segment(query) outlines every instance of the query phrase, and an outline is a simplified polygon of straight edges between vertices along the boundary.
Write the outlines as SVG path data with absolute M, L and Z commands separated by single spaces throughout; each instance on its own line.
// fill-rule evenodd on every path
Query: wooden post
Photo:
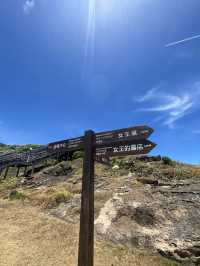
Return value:
M 25 166 L 24 171 L 24 177 L 26 177 L 27 173 L 27 166 Z
M 2 179 L 6 179 L 9 169 L 9 167 L 7 167 L 4 174 L 4 178 Z
M 85 132 L 84 145 L 84 149 L 85 155 L 84 153 L 83 169 L 82 188 L 81 207 L 80 224 L 79 243 L 78 266 L 93 266 L 94 254 L 94 153 L 94 149 L 93 145 L 95 137 L 94 132 L 90 130 Z
M 18 177 L 19 176 L 20 168 L 19 166 L 17 169 L 16 177 Z

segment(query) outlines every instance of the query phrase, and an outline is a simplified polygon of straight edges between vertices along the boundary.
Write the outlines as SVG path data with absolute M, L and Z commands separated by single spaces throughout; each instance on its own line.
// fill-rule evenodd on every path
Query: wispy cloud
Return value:
M 35 6 L 35 0 L 26 0 L 24 4 L 23 5 L 23 10 L 26 15 L 29 15 Z
M 149 100 L 154 97 L 154 96 L 156 92 L 159 88 L 160 87 L 153 87 L 153 88 L 146 92 L 146 94 L 142 96 L 137 99 L 137 102 L 143 102 Z
M 191 113 L 198 107 L 198 103 L 200 99 L 200 83 L 196 81 L 192 86 L 191 90 L 186 91 L 182 91 L 180 94 L 176 94 L 168 93 L 158 88 L 154 88 L 147 91 L 145 95 L 137 99 L 137 102 L 141 104 L 149 103 L 152 105 L 149 107 L 141 108 L 140 111 L 160 113 L 163 115 L 158 118 L 163 120 L 163 124 L 173 128 L 176 122 L 180 119 Z
M 177 41 L 166 44 L 165 47 L 169 47 L 184 43 L 195 39 L 200 38 L 200 35 L 197 35 L 190 37 Z

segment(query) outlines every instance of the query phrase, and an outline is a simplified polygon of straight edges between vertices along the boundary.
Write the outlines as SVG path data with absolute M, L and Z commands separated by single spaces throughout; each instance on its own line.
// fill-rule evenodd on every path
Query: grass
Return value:
M 142 161 L 137 160 L 131 157 L 127 157 L 120 160 L 115 159 L 114 163 L 117 163 L 120 167 L 120 168 L 119 172 L 123 170 L 128 170 L 134 173 L 139 176 L 148 177 L 150 176 L 155 177 L 161 180 L 162 179 L 174 179 L 178 180 L 195 179 L 200 179 L 200 167 L 195 167 L 191 165 L 183 164 L 173 161 L 169 158 L 168 157 L 164 157 L 164 161 L 147 163 Z
M 10 178 L 3 180 L 0 181 L 0 196 L 3 196 L 10 191 L 17 188 L 19 186 L 20 180 L 21 179 L 17 178 L 13 177 L 14 178 Z
M 27 197 L 30 203 L 31 203 L 35 206 L 39 206 L 45 209 L 53 208 L 57 207 L 60 203 L 62 203 L 66 202 L 70 200 L 72 196 L 72 193 L 64 189 L 60 189 L 59 187 L 53 187 L 49 188 L 41 190 L 33 190 L 27 191 Z
M 28 145 L 7 145 L 3 143 L 0 143 L 0 152 L 22 152 L 29 151 L 31 147 L 31 149 L 32 149 L 40 147 L 40 145 L 26 144 Z
M 24 193 L 16 191 L 15 189 L 13 192 L 12 190 L 10 194 L 9 195 L 9 199 L 12 200 L 23 200 L 27 197 L 26 196 Z

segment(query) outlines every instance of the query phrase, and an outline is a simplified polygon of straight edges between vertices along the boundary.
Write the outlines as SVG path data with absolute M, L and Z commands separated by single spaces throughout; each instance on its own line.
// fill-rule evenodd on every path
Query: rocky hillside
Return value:
M 31 149 L 32 149 L 40 147 L 40 145 L 34 145 L 30 144 L 24 145 L 9 145 L 2 143 L 0 143 L 0 153 L 13 152 L 20 152 L 29 151 L 31 147 Z
M 105 257 L 108 261 L 97 265 L 149 265 L 148 260 L 153 265 L 200 265 L 200 168 L 171 161 L 169 158 L 145 158 L 138 159 L 131 157 L 113 160 L 112 167 L 96 164 L 95 189 L 95 220 L 96 246 L 100 247 L 96 260 L 99 261 Z M 26 207 L 38 208 L 39 212 L 62 221 L 67 225 L 78 228 L 80 211 L 81 176 L 82 172 L 82 159 L 77 159 L 70 162 L 62 162 L 46 168 L 35 174 L 33 179 L 28 180 L 22 177 L 18 180 L 11 178 L 0 183 L 0 195 L 3 200 L 4 204 L 19 202 L 22 209 Z M 101 246 L 109 245 L 109 250 Z M 124 254 L 124 259 L 122 262 L 122 254 Z M 65 265 L 59 263 L 55 265 Z

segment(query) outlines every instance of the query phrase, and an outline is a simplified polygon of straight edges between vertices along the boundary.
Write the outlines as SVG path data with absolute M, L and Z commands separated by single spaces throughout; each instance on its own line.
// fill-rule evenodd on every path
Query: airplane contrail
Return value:
M 174 46 L 178 44 L 179 44 L 195 39 L 200 38 L 200 35 L 196 35 L 188 38 L 186 38 L 182 40 L 170 43 L 165 45 L 165 47 L 169 47 Z

